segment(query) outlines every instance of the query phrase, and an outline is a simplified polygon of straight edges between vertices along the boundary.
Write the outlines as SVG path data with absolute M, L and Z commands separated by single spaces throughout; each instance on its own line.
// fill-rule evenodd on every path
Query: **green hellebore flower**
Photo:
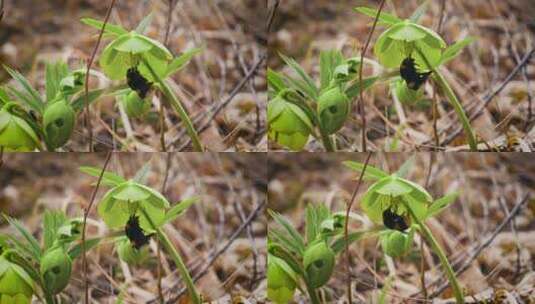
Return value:
M 105 74 L 112 80 L 119 80 L 124 79 L 129 68 L 135 66 L 139 63 L 139 70 L 142 75 L 151 82 L 155 81 L 145 64 L 139 62 L 141 55 L 148 62 L 156 73 L 161 76 L 165 75 L 169 63 L 174 57 L 167 48 L 159 42 L 133 31 L 125 34 L 118 37 L 106 46 L 102 54 L 99 63 Z
M 406 214 L 410 214 L 406 207 L 408 205 L 418 219 L 423 220 L 426 216 L 428 207 L 432 201 L 431 195 L 421 186 L 408 180 L 402 178 L 394 174 L 381 178 L 369 187 L 362 200 L 362 208 L 369 218 L 376 223 L 382 224 L 383 218 L 383 212 L 388 209 L 401 216 Z
M 113 228 L 121 228 L 125 226 L 130 216 L 135 214 L 140 207 L 144 208 L 155 224 L 158 225 L 163 222 L 165 215 L 165 210 L 171 206 L 166 198 L 156 191 L 144 185 L 131 181 L 126 181 L 111 189 L 105 194 L 98 207 L 98 212 L 108 227 Z M 145 231 L 153 231 L 152 227 L 144 215 L 140 213 L 140 226 Z
M 382 33 L 378 39 L 374 47 L 374 53 L 378 58 L 380 63 L 386 67 L 391 68 L 397 68 L 406 57 L 412 55 L 417 65 L 424 68 L 427 66 L 418 52 L 412 50 L 416 47 L 424 53 L 430 64 L 434 67 L 440 63 L 442 52 L 446 45 L 443 39 L 435 32 L 418 24 L 405 20 L 394 25 Z
M 4 257 L 0 255 L 0 304 L 30 304 L 34 290 L 34 282 L 22 267 L 9 261 Z
M 412 227 L 408 233 L 401 232 L 397 230 L 391 230 L 389 229 L 383 232 L 381 236 L 381 244 L 386 254 L 391 257 L 399 257 L 407 254 L 411 247 L 413 240 L 414 234 L 414 230 Z
M 320 241 L 311 245 L 305 250 L 303 258 L 303 264 L 311 287 L 318 288 L 326 284 L 329 280 L 334 270 L 335 258 L 335 252 L 327 245 L 325 241 Z
M 43 279 L 44 287 L 47 291 L 56 294 L 60 293 L 68 284 L 71 276 L 72 266 L 72 260 L 62 247 L 53 247 L 48 250 L 41 259 L 40 272 Z
M 278 143 L 293 150 L 299 150 L 303 148 L 308 141 L 309 136 L 313 127 L 310 119 L 302 108 L 288 100 L 295 97 L 296 92 L 289 90 L 285 90 L 280 92 L 277 96 L 268 103 L 267 108 L 267 112 L 269 128 L 269 137 Z
M 60 85 L 61 91 L 67 94 L 72 94 L 75 90 L 77 88 L 82 86 L 85 80 L 84 78 L 85 72 L 86 71 L 79 70 L 75 71 L 74 71 L 60 81 Z
M 4 147 L 8 151 L 34 151 L 39 145 L 39 140 L 36 134 L 29 124 L 23 119 L 11 113 L 5 108 L 0 111 L 0 147 Z
M 324 130 L 329 134 L 333 134 L 342 128 L 350 112 L 350 101 L 345 93 L 341 89 L 338 85 L 327 90 L 321 94 L 318 100 L 318 111 L 320 122 Z
M 267 295 L 268 299 L 276 303 L 288 303 L 293 299 L 296 287 L 296 274 L 287 263 L 283 260 L 270 254 L 268 256 L 268 268 L 267 272 L 268 288 Z
M 121 102 L 125 110 L 126 114 L 130 117 L 134 118 L 138 118 L 142 117 L 147 114 L 150 110 L 151 106 L 147 100 L 140 98 L 137 92 L 130 90 L 130 92 L 122 97 Z
M 421 88 L 418 90 L 413 90 L 407 87 L 407 85 L 405 81 L 401 80 L 400 81 L 396 81 L 394 85 L 394 92 L 401 103 L 407 104 L 411 105 L 422 99 L 424 95 L 423 88 Z
M 132 245 L 128 239 L 123 239 L 117 242 L 117 251 L 120 259 L 126 263 L 130 265 L 139 265 L 143 263 L 148 258 L 149 254 L 149 249 L 147 245 L 138 250 Z
M 64 99 L 59 99 L 46 107 L 43 117 L 43 124 L 47 143 L 53 150 L 60 147 L 67 143 L 71 136 L 75 125 L 75 117 L 76 115 L 71 105 Z

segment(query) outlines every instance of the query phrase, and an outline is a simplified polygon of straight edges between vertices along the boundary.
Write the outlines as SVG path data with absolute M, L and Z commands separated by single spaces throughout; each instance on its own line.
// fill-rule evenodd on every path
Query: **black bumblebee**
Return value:
M 132 215 L 126 224 L 125 229 L 125 234 L 136 249 L 139 249 L 145 245 L 147 245 L 150 239 L 153 234 L 145 235 L 143 230 L 139 224 L 139 217 L 135 215 Z
M 383 216 L 383 223 L 387 228 L 397 230 L 403 232 L 407 229 L 409 228 L 404 218 L 401 216 L 393 212 L 389 209 L 383 211 L 382 218 Z
M 136 67 L 132 67 L 128 69 L 126 77 L 127 77 L 127 83 L 130 88 L 138 93 L 139 97 L 143 99 L 147 96 L 147 94 L 151 88 L 152 87 L 152 83 L 147 80 L 139 71 Z
M 414 59 L 411 57 L 407 57 L 402 61 L 400 68 L 400 73 L 401 77 L 405 80 L 409 89 L 414 90 L 418 90 L 427 80 L 432 72 L 419 73 Z

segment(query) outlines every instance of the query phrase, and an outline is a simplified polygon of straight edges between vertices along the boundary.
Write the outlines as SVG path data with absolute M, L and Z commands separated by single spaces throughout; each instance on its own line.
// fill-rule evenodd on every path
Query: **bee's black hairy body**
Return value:
M 148 235 L 145 235 L 143 230 L 139 224 L 139 217 L 135 215 L 131 215 L 125 227 L 125 234 L 136 249 L 139 249 L 145 245 L 147 245 L 149 241 L 152 234 Z
M 147 80 L 139 71 L 136 67 L 132 67 L 128 69 L 127 74 L 127 83 L 130 88 L 138 93 L 139 97 L 143 99 L 147 96 L 147 94 L 151 88 L 152 87 L 152 83 Z
M 414 90 L 418 90 L 427 80 L 431 73 L 432 72 L 419 73 L 416 66 L 415 60 L 411 57 L 407 57 L 402 61 L 400 68 L 400 73 L 401 77 L 405 80 L 409 89 Z
M 407 229 L 409 228 L 404 218 L 401 216 L 393 212 L 389 209 L 383 211 L 382 218 L 383 216 L 383 223 L 387 228 L 397 230 L 403 232 Z

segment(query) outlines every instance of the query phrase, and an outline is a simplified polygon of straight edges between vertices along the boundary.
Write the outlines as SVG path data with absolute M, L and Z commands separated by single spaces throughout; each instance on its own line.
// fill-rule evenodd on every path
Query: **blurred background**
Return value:
M 459 198 L 437 217 L 429 219 L 427 223 L 444 249 L 455 268 L 463 264 L 481 243 L 494 233 L 516 204 L 520 203 L 527 194 L 531 197 L 511 223 L 499 230 L 493 242 L 481 252 L 459 279 L 466 291 L 467 303 L 479 303 L 484 299 L 493 299 L 498 294 L 503 293 L 518 300 L 497 303 L 531 303 L 535 298 L 535 199 L 535 176 L 532 157 L 529 153 L 444 153 L 373 153 L 369 165 L 394 173 L 410 157 L 416 158 L 407 178 L 425 187 L 435 199 L 456 191 L 460 192 Z M 367 153 L 335 153 L 281 154 L 273 153 L 269 155 L 268 190 L 269 208 L 280 212 L 287 217 L 303 232 L 305 219 L 305 207 L 309 204 L 325 204 L 332 212 L 345 211 L 360 174 L 342 165 L 343 161 L 365 162 Z M 432 256 L 428 247 L 424 246 L 424 255 L 420 254 L 420 240 L 418 236 L 410 254 L 400 259 L 385 258 L 376 237 L 356 242 L 350 248 L 352 259 L 351 270 L 355 301 L 377 303 L 381 291 L 387 282 L 391 286 L 385 290 L 386 303 L 426 303 L 434 300 L 443 303 L 437 299 L 424 299 L 421 289 L 421 267 L 424 267 L 426 285 L 440 279 L 445 280 L 438 259 Z M 347 275 L 345 258 L 338 258 L 335 272 L 324 291 L 340 303 L 345 303 Z M 364 182 L 353 205 L 353 212 L 364 215 L 358 203 L 371 183 Z M 447 288 L 438 298 L 449 299 L 446 303 L 453 303 L 451 291 Z M 359 226 L 359 221 L 350 221 L 350 231 L 368 227 Z M 431 296 L 436 289 L 435 285 L 426 289 Z M 306 298 L 297 296 L 296 300 L 303 302 Z M 275 225 L 270 218 L 267 226 Z
M 196 56 L 192 63 L 172 77 L 175 83 L 172 87 L 182 100 L 194 120 L 204 118 L 199 124 L 209 126 L 200 136 L 212 151 L 262 151 L 268 148 L 264 138 L 265 124 L 265 61 L 260 61 L 265 54 L 266 35 L 265 30 L 265 9 L 257 1 L 245 0 L 143 0 L 139 1 L 117 1 L 110 18 L 110 23 L 118 24 L 131 31 L 148 14 L 153 13 L 153 21 L 146 35 L 163 43 L 170 11 L 172 17 L 168 47 L 175 56 L 186 50 L 197 47 L 204 47 L 203 53 Z M 104 20 L 110 1 L 90 0 L 6 0 L 4 17 L 0 29 L 0 62 L 18 70 L 40 89 L 44 89 L 44 64 L 49 61 L 66 60 L 72 69 L 82 68 L 90 57 L 96 43 L 98 31 L 81 23 L 80 19 L 86 17 Z M 100 101 L 93 111 L 97 114 L 93 124 L 98 150 L 109 150 L 116 146 L 118 150 L 139 151 L 160 151 L 157 109 L 158 100 L 153 100 L 153 113 L 144 121 L 123 121 L 111 96 Z M 181 127 L 177 127 L 178 117 L 171 111 L 166 111 L 167 139 L 171 151 L 184 149 L 186 138 Z M 77 131 L 67 150 L 85 152 L 88 138 L 80 120 Z M 222 106 L 247 73 L 254 69 L 255 73 L 236 93 L 227 105 Z M 8 75 L 2 68 L 0 74 L 0 85 L 10 82 Z M 217 107 L 222 107 L 214 119 L 208 120 L 204 115 L 214 113 Z M 127 135 L 123 129 L 131 123 L 133 130 Z M 110 39 L 104 39 L 100 45 L 100 51 L 107 45 Z M 98 52 L 93 68 L 98 69 Z M 172 10 L 169 3 L 174 3 Z
M 146 184 L 163 193 L 171 204 L 196 195 L 201 200 L 165 229 L 189 268 L 193 277 L 199 275 L 200 279 L 196 283 L 200 292 L 206 300 L 227 303 L 240 300 L 254 301 L 264 290 L 266 225 L 263 213 L 266 201 L 266 160 L 264 154 L 244 154 L 240 155 L 208 153 L 184 153 L 167 155 L 163 153 L 114 153 L 107 169 L 131 179 L 146 163 L 150 163 Z M 20 219 L 37 238 L 42 234 L 41 226 L 44 210 L 63 210 L 71 217 L 83 217 L 83 211 L 89 204 L 96 179 L 79 171 L 79 166 L 94 166 L 102 168 L 106 154 L 41 153 L 37 154 L 4 154 L 0 175 L 0 212 Z M 88 252 L 90 294 L 97 303 L 116 303 L 121 292 L 124 303 L 157 303 L 156 246 L 154 241 L 150 244 L 151 258 L 145 266 L 130 267 L 120 261 L 110 242 L 106 242 Z M 162 289 L 167 303 L 178 303 L 185 300 L 179 297 L 183 292 L 183 286 L 172 261 L 162 252 Z M 88 238 L 106 236 L 111 232 L 97 214 L 96 210 L 99 201 L 109 188 L 101 185 L 89 217 Z M 79 303 L 83 294 L 83 285 L 80 258 L 75 264 L 70 284 L 62 295 L 66 303 Z M 13 233 L 2 218 L 0 222 L 0 233 Z
M 474 113 L 483 103 L 484 97 L 496 89 L 513 70 L 525 55 L 534 49 L 535 7 L 532 0 L 482 0 L 460 1 L 387 0 L 383 11 L 404 18 L 409 18 L 423 2 L 427 2 L 427 9 L 419 23 L 438 32 L 442 11 L 443 17 L 440 33 L 448 45 L 470 36 L 475 37 L 476 41 L 466 48 L 459 57 L 448 63 L 443 72 L 468 114 Z M 269 38 L 269 68 L 290 73 L 290 69 L 284 66 L 278 52 L 294 58 L 317 80 L 319 73 L 319 51 L 333 49 L 341 49 L 346 57 L 359 56 L 373 24 L 373 18 L 357 13 L 354 8 L 362 5 L 377 9 L 381 1 L 375 0 L 343 0 L 339 1 L 317 0 L 280 0 Z M 426 85 L 424 101 L 396 108 L 389 92 L 389 84 L 384 83 L 376 86 L 365 94 L 368 136 L 372 149 L 384 151 L 411 151 L 430 148 L 434 143 L 433 134 L 432 105 L 433 90 L 430 85 Z M 493 148 L 505 150 L 531 150 L 534 140 L 533 115 L 527 110 L 530 104 L 535 112 L 532 101 L 535 95 L 535 62 L 532 58 L 503 88 L 473 123 L 478 135 Z M 453 131 L 460 126 L 453 109 L 446 100 L 438 98 L 438 129 L 443 146 L 440 150 L 467 149 L 462 134 L 455 136 Z M 360 149 L 360 133 L 361 125 L 355 100 L 351 117 L 338 136 L 342 149 L 349 151 Z M 365 57 L 376 58 L 373 54 L 374 43 L 385 27 L 377 26 Z M 322 150 L 321 144 L 313 140 L 306 148 L 313 151 Z M 392 144 L 396 137 L 399 142 L 395 148 Z M 365 69 L 365 75 L 370 75 L 373 71 Z M 517 144 L 511 144 L 512 137 Z M 270 0 L 271 6 L 277 1 Z M 440 9 L 445 2 L 444 10 Z

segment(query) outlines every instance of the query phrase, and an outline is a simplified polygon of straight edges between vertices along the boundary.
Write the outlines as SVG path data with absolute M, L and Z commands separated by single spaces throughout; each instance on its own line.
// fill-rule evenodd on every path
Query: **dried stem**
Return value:
M 366 43 L 361 53 L 360 63 L 359 70 L 359 84 L 360 88 L 359 97 L 359 101 L 358 106 L 362 122 L 362 148 L 363 152 L 367 152 L 366 126 L 366 119 L 364 102 L 363 93 L 363 69 L 364 57 L 367 50 L 369 46 L 373 33 L 376 27 L 382 10 L 386 1 L 382 0 L 373 24 L 372 28 L 369 33 Z
M 345 222 L 344 227 L 345 249 L 346 253 L 347 273 L 347 293 L 348 303 L 352 303 L 352 295 L 351 282 L 350 259 L 351 259 L 349 251 L 349 237 L 348 228 L 349 216 L 352 205 L 360 188 L 365 172 L 370 160 L 372 154 L 373 153 L 369 152 L 366 159 L 355 188 L 352 194 L 351 199 L 347 205 Z
M 86 238 L 86 229 L 87 219 L 90 212 L 95 199 L 103 177 L 111 157 L 112 152 L 108 152 L 105 162 L 103 166 L 96 185 L 91 196 L 90 202 L 88 206 L 84 211 L 82 230 L 81 238 L 82 256 L 82 266 L 84 274 L 84 282 L 85 304 L 89 303 L 88 271 L 87 267 L 86 244 L 85 242 Z
M 94 48 L 91 56 L 87 66 L 85 78 L 85 99 L 84 124 L 88 130 L 89 142 L 89 152 L 93 152 L 93 133 L 91 121 L 90 117 L 89 100 L 89 78 L 90 70 L 95 58 L 98 49 L 104 33 L 105 28 L 107 24 L 111 14 L 111 12 L 115 4 L 116 0 L 111 0 L 111 3 L 109 7 L 101 30 L 99 34 L 97 42 Z

